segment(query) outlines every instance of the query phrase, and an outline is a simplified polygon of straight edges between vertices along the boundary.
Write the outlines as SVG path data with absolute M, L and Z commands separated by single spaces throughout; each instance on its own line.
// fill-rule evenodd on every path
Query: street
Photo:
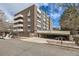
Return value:
M 1 40 L 0 38 L 0 56 L 79 56 L 79 50 L 77 49 L 75 49 L 63 47 L 52 45 L 51 45 L 40 43 L 29 42 L 18 40 Z

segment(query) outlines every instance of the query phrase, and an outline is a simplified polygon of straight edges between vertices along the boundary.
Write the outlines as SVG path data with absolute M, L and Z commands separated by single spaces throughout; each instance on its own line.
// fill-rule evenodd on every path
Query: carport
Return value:
M 41 37 L 53 39 L 60 40 L 61 37 L 63 40 L 69 40 L 70 35 L 70 31 L 57 31 L 53 30 L 55 31 L 37 31 L 38 37 Z

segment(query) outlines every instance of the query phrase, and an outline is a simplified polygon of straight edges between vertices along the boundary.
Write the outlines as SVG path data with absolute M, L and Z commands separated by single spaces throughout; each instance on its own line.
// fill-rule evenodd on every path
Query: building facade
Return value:
M 37 7 L 36 5 L 33 5 L 21 11 L 15 15 L 14 20 L 14 27 L 13 25 L 14 29 L 13 31 L 19 36 L 31 36 L 32 35 L 37 36 L 37 31 L 50 31 L 52 29 L 51 26 L 51 21 L 49 17 L 48 17 L 46 13 L 45 13 L 38 8 Z

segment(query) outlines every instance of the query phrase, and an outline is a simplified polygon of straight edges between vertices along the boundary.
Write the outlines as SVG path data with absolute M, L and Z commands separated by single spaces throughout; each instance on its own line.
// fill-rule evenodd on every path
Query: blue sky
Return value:
M 64 11 L 62 7 L 60 7 L 55 4 L 51 3 L 50 4 L 44 3 L 40 3 L 42 4 L 36 4 L 38 7 L 39 8 L 44 11 L 48 13 L 47 14 L 51 17 L 52 21 L 52 22 L 53 27 L 57 27 L 56 28 L 60 26 L 59 22 L 61 15 L 63 12 Z M 2 9 L 3 13 L 4 11 L 7 16 L 7 21 L 8 21 L 12 22 L 13 20 L 13 18 L 14 14 L 15 14 L 20 11 L 30 6 L 30 5 L 34 5 L 33 4 L 27 3 L 0 3 L 0 9 L 1 11 Z

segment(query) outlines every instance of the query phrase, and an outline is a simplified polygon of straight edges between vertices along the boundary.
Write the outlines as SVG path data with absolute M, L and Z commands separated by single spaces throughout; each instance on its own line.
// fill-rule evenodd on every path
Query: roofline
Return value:
M 16 13 L 14 16 L 18 15 L 18 14 L 27 9 L 33 6 L 36 6 L 34 7 L 38 8 L 35 4 L 31 4 L 33 5 L 29 6 L 26 8 Z M 48 18 L 52 18 L 48 16 L 50 15 L 46 15 L 48 14 L 46 13 L 42 10 L 40 8 L 40 11 L 44 13 L 47 17 Z
M 54 34 L 59 35 L 70 35 L 70 31 L 59 31 L 55 30 L 53 31 L 37 31 L 37 33 L 42 34 L 47 34 L 50 35 L 48 34 L 56 35 Z
M 33 5 L 29 6 L 26 8 L 18 12 L 13 16 L 15 16 L 25 10 L 33 6 L 37 6 L 35 4 L 31 4 Z

